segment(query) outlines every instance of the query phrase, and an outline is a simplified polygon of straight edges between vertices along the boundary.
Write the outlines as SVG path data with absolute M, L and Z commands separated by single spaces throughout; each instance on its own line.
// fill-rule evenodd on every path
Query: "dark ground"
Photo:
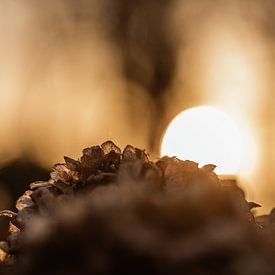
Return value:
M 36 180 L 48 180 L 49 176 L 49 171 L 30 161 L 26 160 L 22 160 L 18 159 L 8 164 L 0 169 L 0 191 L 2 195 L 0 202 L 0 210 L 6 209 L 10 209 L 15 210 L 15 202 L 18 197 L 27 189 L 30 183 Z M 8 225 L 8 219 L 0 216 L 0 240 L 2 240 L 6 237 L 4 233 Z

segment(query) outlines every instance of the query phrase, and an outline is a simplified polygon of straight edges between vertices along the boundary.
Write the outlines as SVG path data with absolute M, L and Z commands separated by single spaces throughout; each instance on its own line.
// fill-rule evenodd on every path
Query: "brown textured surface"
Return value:
M 197 163 L 164 157 L 155 162 L 151 162 L 146 152 L 128 145 L 123 152 L 109 140 L 101 145 L 84 149 L 81 158 L 77 161 L 65 156 L 65 163 L 55 165 L 49 181 L 32 183 L 29 190 L 16 202 L 17 213 L 7 212 L 1 213 L 10 217 L 12 226 L 10 235 L 5 242 L 0 243 L 5 264 L 9 266 L 9 274 L 162 274 L 205 274 L 268 275 L 274 274 L 275 267 L 273 259 L 275 252 L 272 237 L 274 230 L 272 215 L 259 218 L 259 225 L 250 210 L 258 205 L 245 200 L 244 193 L 235 183 L 223 184 L 213 171 L 215 166 L 209 165 L 199 168 Z

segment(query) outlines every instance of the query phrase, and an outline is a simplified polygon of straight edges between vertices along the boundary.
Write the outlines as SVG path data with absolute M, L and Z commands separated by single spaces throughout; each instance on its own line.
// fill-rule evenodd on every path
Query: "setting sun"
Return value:
M 169 125 L 163 138 L 161 151 L 161 155 L 175 156 L 184 160 L 188 159 L 199 163 L 199 165 L 210 164 L 208 163 L 215 164 L 217 167 L 215 171 L 219 174 L 237 174 L 243 154 L 243 142 L 242 137 L 236 123 L 225 113 L 212 107 L 203 106 L 189 109 L 178 114 Z

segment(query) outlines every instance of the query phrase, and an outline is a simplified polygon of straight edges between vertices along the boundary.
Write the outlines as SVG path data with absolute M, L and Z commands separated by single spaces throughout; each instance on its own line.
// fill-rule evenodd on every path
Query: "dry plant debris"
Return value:
M 10 232 L 8 238 L 0 243 L 0 271 L 4 273 L 25 275 L 40 274 L 179 274 L 206 275 L 211 274 L 224 275 L 275 275 L 275 242 L 273 237 L 275 232 L 275 215 L 273 210 L 269 215 L 255 217 L 250 209 L 260 206 L 253 202 L 247 202 L 243 191 L 233 182 L 221 182 L 214 172 L 215 166 L 210 164 L 199 168 L 197 163 L 190 161 L 183 161 L 176 158 L 164 157 L 155 162 L 151 161 L 145 151 L 129 145 L 122 151 L 110 140 L 101 145 L 84 149 L 81 157 L 78 161 L 65 156 L 65 163 L 55 165 L 48 181 L 31 183 L 29 188 L 16 202 L 17 213 L 7 210 L 0 212 L 1 216 L 10 217 Z

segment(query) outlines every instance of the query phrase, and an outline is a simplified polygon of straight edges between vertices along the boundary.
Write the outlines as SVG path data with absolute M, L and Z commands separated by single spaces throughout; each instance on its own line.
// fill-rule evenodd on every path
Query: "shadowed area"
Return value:
M 19 159 L 7 164 L 3 167 L 0 170 L 0 211 L 8 208 L 14 211 L 15 209 L 14 203 L 22 194 L 28 187 L 30 183 L 36 180 L 47 180 L 49 177 L 49 171 L 34 163 L 25 159 Z M 0 239 L 2 240 L 6 238 L 7 236 L 5 232 L 7 232 L 8 224 L 8 219 L 4 217 L 0 217 Z

